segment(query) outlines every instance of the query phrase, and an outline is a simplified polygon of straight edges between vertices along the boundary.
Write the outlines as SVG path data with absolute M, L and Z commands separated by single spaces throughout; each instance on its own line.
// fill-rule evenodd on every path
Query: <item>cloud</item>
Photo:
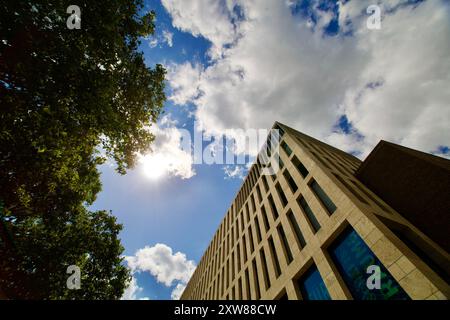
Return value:
M 140 167 L 149 178 L 157 178 L 164 175 L 181 177 L 183 179 L 188 179 L 195 175 L 195 171 L 193 167 L 193 157 L 190 149 L 190 145 L 183 144 L 183 137 L 186 132 L 182 129 L 176 128 L 176 123 L 167 116 L 164 116 L 157 125 L 152 126 L 150 130 L 156 137 L 152 147 L 153 151 L 138 157 L 139 161 Z
M 173 45 L 173 33 L 170 32 L 166 30 L 163 30 L 162 33 L 162 37 L 163 35 L 164 42 L 166 42 L 169 47 L 172 47 Z
M 199 93 L 200 77 L 201 77 L 202 69 L 200 65 L 196 64 L 194 65 L 189 62 L 181 64 L 175 64 L 169 65 L 167 79 L 170 84 L 171 89 L 172 93 L 168 98 L 177 105 L 183 105 L 194 100 Z
M 211 41 L 213 49 L 209 52 L 212 62 L 206 66 L 188 63 L 172 66 L 173 73 L 168 79 L 172 89 L 171 100 L 177 104 L 194 103 L 196 107 L 195 118 L 209 135 L 219 135 L 229 128 L 268 128 L 277 120 L 309 134 L 364 157 L 381 138 L 428 152 L 447 145 L 450 140 L 449 76 L 450 64 L 450 6 L 442 1 L 427 1 L 411 5 L 399 0 L 381 1 L 382 21 L 381 30 L 370 30 L 366 28 L 367 15 L 365 11 L 371 1 L 356 1 L 340 2 L 336 12 L 322 9 L 319 1 L 311 1 L 308 16 L 293 13 L 294 1 L 231 1 L 221 2 L 204 0 L 194 4 L 178 0 L 162 0 L 172 17 L 174 27 L 202 36 Z M 352 127 L 351 132 L 337 131 L 334 126 L 344 114 Z M 334 18 L 340 24 L 334 36 L 324 32 Z M 237 20 L 233 8 L 239 7 L 240 16 Z M 217 27 L 209 25 L 217 20 Z
M 171 299 L 174 300 L 179 300 L 186 286 L 186 284 L 182 283 L 178 283 L 175 288 L 172 292 L 171 295 Z
M 137 295 L 144 290 L 143 289 L 143 288 L 138 286 L 136 277 L 132 277 L 127 286 L 121 298 L 121 300 L 149 300 L 149 298 L 147 297 L 138 298 Z
M 161 0 L 162 4 L 171 16 L 173 26 L 181 30 L 189 32 L 195 36 L 202 36 L 212 42 L 212 47 L 210 51 L 212 57 L 220 57 L 224 45 L 230 43 L 235 40 L 235 28 L 232 19 L 236 18 L 237 13 L 233 10 L 235 6 L 235 1 L 226 0 L 226 6 L 223 6 L 220 1 L 200 0 L 194 1 L 172 0 Z
M 164 244 L 158 243 L 152 247 L 147 246 L 137 251 L 134 256 L 128 256 L 124 258 L 132 272 L 148 272 L 155 277 L 158 282 L 168 287 L 169 287 L 176 283 L 176 285 L 172 293 L 172 298 L 180 296 L 196 267 L 194 261 L 188 260 L 185 254 L 180 252 L 173 253 L 172 248 Z
M 244 166 L 236 165 L 235 166 L 231 165 L 227 165 L 223 167 L 223 169 L 225 174 L 225 178 L 227 179 L 236 178 L 243 180 L 247 171 L 246 170 Z
M 155 39 L 152 39 L 148 41 L 150 48 L 154 48 L 158 45 L 158 41 L 155 37 Z

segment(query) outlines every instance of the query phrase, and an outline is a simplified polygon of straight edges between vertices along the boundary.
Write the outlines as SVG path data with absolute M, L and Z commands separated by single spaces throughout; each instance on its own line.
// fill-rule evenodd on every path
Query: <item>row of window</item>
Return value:
M 348 289 L 355 300 L 409 300 L 410 298 L 403 289 L 379 260 L 358 234 L 349 226 L 327 250 L 341 277 Z M 303 300 L 327 300 L 331 299 L 328 291 L 315 264 L 297 280 L 297 284 Z M 375 266 L 379 268 L 380 272 L 380 288 L 374 288 L 367 285 L 367 280 L 370 275 L 367 272 L 369 266 Z
M 258 216 L 255 216 L 254 221 L 255 225 L 256 243 L 253 237 L 253 227 L 250 223 L 247 230 L 248 238 L 247 240 L 245 232 L 242 237 L 243 251 L 243 258 L 245 262 L 248 256 L 252 255 L 256 246 L 262 241 L 261 226 Z M 220 295 L 223 295 L 226 286 L 228 288 L 235 276 L 235 266 L 234 268 L 235 258 L 238 261 L 237 272 L 240 272 L 241 265 L 240 252 L 240 247 L 238 242 L 237 250 L 231 252 L 231 258 L 227 260 L 225 266 L 231 266 L 227 269 L 231 271 L 231 278 L 226 272 L 224 276 L 224 269 L 222 266 L 222 274 L 219 274 L 219 283 L 222 283 Z M 287 214 L 288 220 L 295 236 L 295 238 L 300 250 L 307 244 L 302 233 L 298 222 L 291 210 Z M 294 259 L 284 231 L 282 225 L 279 223 L 276 229 L 281 242 L 288 265 Z M 331 213 L 335 211 L 335 206 L 317 183 L 314 180 L 311 184 L 312 189 L 323 203 L 328 203 L 328 207 Z M 302 196 L 300 196 L 298 202 L 305 213 L 310 223 L 313 227 L 315 233 L 320 227 L 311 210 Z M 274 248 L 273 240 L 270 236 L 269 245 L 274 263 L 274 268 L 279 275 L 280 272 L 280 266 L 277 254 Z M 268 198 L 269 208 L 272 213 L 274 222 L 278 219 L 279 215 L 272 195 L 269 193 Z M 265 231 L 267 233 L 270 227 L 264 203 L 261 207 L 261 215 Z M 244 231 L 243 217 L 241 212 L 241 232 Z M 222 262 L 225 258 L 224 250 L 219 250 L 222 255 Z M 249 216 L 247 210 L 247 222 L 249 222 Z M 262 266 L 267 265 L 263 261 Z M 251 251 L 247 253 L 247 248 Z M 214 271 L 214 260 L 213 262 L 213 269 Z
M 209 264 L 209 270 L 206 270 L 209 275 L 209 281 L 202 279 L 205 286 L 213 279 L 214 270 L 217 270 L 217 266 L 221 265 L 225 259 L 226 252 L 229 252 L 229 248 L 234 248 L 235 239 L 239 239 L 240 234 L 244 231 L 244 221 L 243 216 L 245 212 L 247 224 L 250 220 L 250 212 L 256 213 L 255 193 L 251 193 L 247 202 L 245 202 L 245 206 L 240 213 L 241 217 L 240 221 L 241 223 L 240 230 L 235 229 L 233 225 L 230 231 L 222 243 L 212 262 Z M 330 214 L 334 212 L 336 208 L 331 200 L 314 179 L 309 185 L 311 189 Z M 320 225 L 306 202 L 305 198 L 299 198 L 298 203 L 305 213 L 314 233 L 320 229 Z M 303 235 L 297 222 L 291 212 L 289 220 L 294 231 L 300 248 L 302 248 L 306 245 Z M 293 154 L 292 161 L 302 177 L 306 178 L 309 172 L 297 157 Z M 270 193 L 268 197 L 269 208 L 272 213 L 274 221 L 278 218 L 279 214 L 272 195 Z M 283 174 L 293 193 L 298 189 L 297 185 L 286 169 Z M 287 205 L 288 201 L 280 185 L 276 184 L 275 189 L 284 208 Z M 227 215 L 224 222 L 219 230 L 218 236 L 220 240 L 226 232 L 229 220 Z M 250 255 L 254 250 L 252 227 L 250 224 L 248 228 Z M 261 209 L 264 225 L 267 233 L 269 225 L 265 207 L 263 204 Z M 261 234 L 258 218 L 255 219 L 257 241 L 261 242 Z M 284 140 L 281 145 L 288 156 L 292 155 L 292 151 Z M 230 259 L 224 262 L 232 264 L 231 271 L 234 279 L 234 260 L 235 252 L 233 252 Z M 265 192 L 269 191 L 267 176 L 261 175 Z M 256 183 L 256 194 L 260 203 L 262 202 L 261 190 L 258 183 Z M 198 269 L 203 271 L 199 274 L 204 274 L 205 259 L 202 259 Z M 208 261 L 208 254 L 211 250 L 211 245 L 204 257 L 207 256 L 206 261 Z M 246 239 L 244 233 L 243 238 L 244 247 L 246 247 Z M 228 280 L 228 276 L 222 277 L 222 281 Z M 246 260 L 247 253 L 244 249 L 244 260 Z M 212 241 L 217 245 L 216 240 L 216 236 Z M 240 259 L 239 252 L 237 252 L 238 259 Z M 198 271 L 194 276 L 197 276 Z M 249 208 L 250 203 L 251 209 Z
M 410 298 L 357 233 L 351 227 L 347 227 L 328 249 L 327 251 L 336 267 L 342 279 L 355 300 L 409 300 Z M 226 297 L 226 299 L 260 299 L 262 294 L 260 284 L 262 283 L 266 291 L 271 287 L 271 279 L 269 275 L 267 254 L 264 248 L 260 248 L 259 254 L 254 258 L 249 266 Z M 293 280 L 302 300 L 330 300 L 331 297 L 317 267 L 313 264 L 304 272 Z M 380 270 L 380 288 L 374 288 L 370 289 L 367 285 L 367 268 L 372 265 L 378 266 Z M 277 279 L 282 272 L 277 257 L 274 261 L 274 266 Z M 269 243 L 270 254 L 276 256 L 275 246 L 271 237 Z M 213 299 L 218 299 L 219 297 L 213 290 L 206 298 Z M 256 259 L 260 259 L 260 270 Z M 287 298 L 286 293 L 279 298 Z

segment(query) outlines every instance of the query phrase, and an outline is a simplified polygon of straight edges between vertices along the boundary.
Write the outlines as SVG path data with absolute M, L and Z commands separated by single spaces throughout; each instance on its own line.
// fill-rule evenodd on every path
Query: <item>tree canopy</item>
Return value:
M 127 271 L 121 267 L 120 256 L 123 250 L 118 239 L 119 226 L 109 212 L 89 212 L 84 207 L 93 203 L 101 187 L 97 166 L 109 158 L 115 162 L 117 171 L 123 174 L 135 164 L 137 153 L 147 150 L 154 138 L 148 129 L 159 117 L 165 100 L 164 89 L 165 70 L 160 64 L 148 68 L 139 49 L 140 39 L 154 33 L 154 12 L 144 12 L 142 0 L 77 1 L 81 11 L 81 29 L 69 29 L 66 24 L 69 15 L 66 11 L 71 2 L 62 0 L 46 1 L 7 1 L 1 3 L 0 34 L 0 199 L 2 206 L 0 218 L 0 256 L 9 256 L 0 263 L 0 269 L 14 271 L 16 276 L 12 278 L 0 271 L 0 287 L 8 296 L 47 298 L 119 298 L 128 277 Z M 84 265 L 85 278 L 83 289 L 67 293 L 61 277 L 67 279 L 65 264 L 76 264 L 72 260 Z M 83 236 L 94 241 L 95 246 L 84 244 Z M 14 290 L 19 280 L 24 290 Z M 37 293 L 36 284 L 47 289 Z

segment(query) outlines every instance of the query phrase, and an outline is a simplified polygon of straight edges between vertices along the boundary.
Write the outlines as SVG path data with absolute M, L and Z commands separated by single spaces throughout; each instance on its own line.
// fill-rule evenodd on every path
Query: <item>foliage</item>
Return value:
M 123 174 L 136 163 L 136 153 L 147 150 L 154 138 L 148 129 L 161 113 L 164 100 L 164 69 L 160 64 L 150 68 L 145 65 L 142 53 L 138 51 L 141 39 L 154 33 L 154 12 L 144 13 L 142 0 L 77 1 L 81 11 L 81 29 L 68 29 L 66 24 L 69 14 L 65 11 L 72 2 L 63 0 L 45 1 L 1 1 L 0 40 L 0 197 L 3 202 L 4 210 L 1 233 L 0 256 L 16 254 L 14 258 L 0 262 L 0 268 L 15 268 L 23 273 L 23 283 L 37 283 L 42 287 L 44 276 L 35 273 L 49 269 L 48 289 L 43 296 L 33 291 L 28 296 L 47 298 L 70 297 L 59 291 L 60 273 L 66 278 L 64 265 L 76 259 L 79 264 L 87 254 L 93 254 L 94 247 L 76 246 L 82 235 L 92 237 L 100 247 L 103 235 L 97 224 L 102 224 L 115 236 L 104 242 L 114 247 L 104 251 L 107 255 L 86 264 L 107 276 L 120 271 L 120 253 L 116 230 L 120 226 L 103 212 L 93 213 L 86 211 L 82 206 L 92 204 L 101 188 L 97 166 L 110 157 L 116 162 L 118 172 Z M 97 291 L 104 288 L 100 277 L 85 280 L 86 287 L 92 285 L 93 291 L 76 297 L 90 298 L 103 297 L 118 298 L 117 292 L 106 295 Z M 117 276 L 117 291 L 123 290 L 123 281 L 127 276 Z M 73 252 L 73 256 L 67 253 L 58 258 L 51 252 Z M 93 219 L 81 229 L 74 225 Z M 116 272 L 108 273 L 107 264 Z M 7 228 L 11 231 L 12 238 L 7 237 Z M 16 246 L 11 252 L 11 240 Z M 46 267 L 43 259 L 49 259 Z

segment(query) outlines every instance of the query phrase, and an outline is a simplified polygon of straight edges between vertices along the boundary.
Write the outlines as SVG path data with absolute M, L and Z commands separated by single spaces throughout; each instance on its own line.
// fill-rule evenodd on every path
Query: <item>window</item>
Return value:
M 298 286 L 303 300 L 332 300 L 325 285 L 316 266 L 314 264 L 298 281 Z
M 260 243 L 262 239 L 261 234 L 260 226 L 258 216 L 256 216 L 254 222 L 255 220 L 255 226 L 257 238 L 258 243 Z
M 260 257 L 263 270 L 263 276 L 265 285 L 265 289 L 268 290 L 270 288 L 271 284 L 267 266 L 266 256 L 264 250 L 264 248 L 261 248 L 260 251 Z
M 293 194 L 297 191 L 298 188 L 297 185 L 292 177 L 289 173 L 288 170 L 285 170 L 283 173 L 283 175 L 289 186 Z
M 246 286 L 245 290 L 246 294 L 246 298 L 249 300 L 251 299 L 250 290 L 250 282 L 249 271 L 248 267 L 245 271 L 245 286 Z
M 279 126 L 278 125 L 273 129 L 278 130 L 279 137 L 281 138 L 284 134 L 285 133 L 283 129 Z
M 261 191 L 258 183 L 256 186 L 257 196 L 258 194 L 258 199 L 261 204 L 262 201 L 262 196 Z
M 288 204 L 288 201 L 279 183 L 277 183 L 276 188 L 279 198 L 281 201 L 284 207 Z
M 284 163 L 281 158 L 279 154 L 277 153 L 276 152 L 273 158 L 272 157 L 272 162 L 270 163 L 273 163 L 278 160 L 279 168 L 282 169 L 283 169 L 284 165 Z
M 261 212 L 263 219 L 263 221 L 266 233 L 268 231 L 270 226 L 269 227 L 269 223 L 265 207 L 264 203 L 261 207 Z
M 269 190 L 269 186 L 267 180 L 267 176 L 263 175 L 262 178 L 265 190 L 267 193 Z
M 361 300 L 409 300 L 408 296 L 375 255 L 357 233 L 349 226 L 336 240 L 328 250 L 331 257 L 354 299 Z M 366 284 L 368 275 L 367 267 L 371 265 L 376 265 L 380 267 L 381 275 L 381 290 L 369 290 Z
M 256 207 L 254 195 L 253 193 L 250 197 L 251 199 L 252 208 L 252 212 L 253 214 L 256 210 Z
M 255 300 L 259 300 L 261 295 L 260 292 L 259 279 L 258 275 L 258 271 L 256 261 L 256 259 L 253 259 L 252 263 L 253 271 L 253 277 L 255 288 Z
M 250 246 L 250 254 L 252 254 L 254 250 L 253 234 L 252 233 L 252 226 L 250 225 L 248 229 L 249 238 Z
M 318 198 L 325 207 L 329 214 L 333 214 L 336 209 L 335 205 L 325 192 L 315 180 L 314 179 L 310 185 L 310 186 L 313 191 Z
M 243 292 L 242 289 L 242 278 L 239 278 L 238 283 L 238 294 L 237 299 L 240 300 L 243 298 L 242 293 Z
M 316 233 L 321 227 L 315 216 L 305 199 L 301 196 L 300 196 L 298 200 L 298 203 L 299 205 L 302 209 L 314 233 Z
M 309 172 L 306 168 L 294 154 L 294 156 L 292 160 L 292 162 L 299 172 L 302 177 L 305 178 L 309 173 Z
M 289 211 L 287 215 L 289 221 L 292 228 L 293 229 L 296 236 L 296 239 L 299 245 L 300 249 L 301 249 L 306 246 L 306 242 L 300 228 L 296 219 L 292 211 Z
M 230 264 L 231 262 L 231 277 L 230 282 L 232 282 L 234 280 L 235 276 L 235 256 L 236 252 L 234 250 L 231 255 L 231 259 Z
M 238 241 L 237 246 L 236 252 L 237 262 L 237 267 L 238 273 L 240 272 L 241 268 L 240 250 L 240 244 Z
M 243 255 L 244 263 L 245 265 L 245 261 L 247 260 L 247 247 L 245 234 L 244 234 L 242 239 L 243 243 Z
M 278 217 L 279 216 L 272 196 L 270 195 L 268 199 L 272 212 L 274 220 L 275 221 Z
M 281 144 L 281 146 L 288 156 L 288 157 L 292 154 L 292 150 L 290 148 L 286 143 L 284 140 Z
M 278 278 L 281 273 L 281 269 L 276 251 L 273 239 L 271 236 L 268 241 L 271 254 L 273 258 L 273 262 L 276 275 Z
M 293 258 L 287 238 L 281 223 L 280 223 L 277 228 L 278 234 L 281 240 L 284 251 L 286 254 L 287 265 L 288 264 L 290 264 L 292 262 Z

